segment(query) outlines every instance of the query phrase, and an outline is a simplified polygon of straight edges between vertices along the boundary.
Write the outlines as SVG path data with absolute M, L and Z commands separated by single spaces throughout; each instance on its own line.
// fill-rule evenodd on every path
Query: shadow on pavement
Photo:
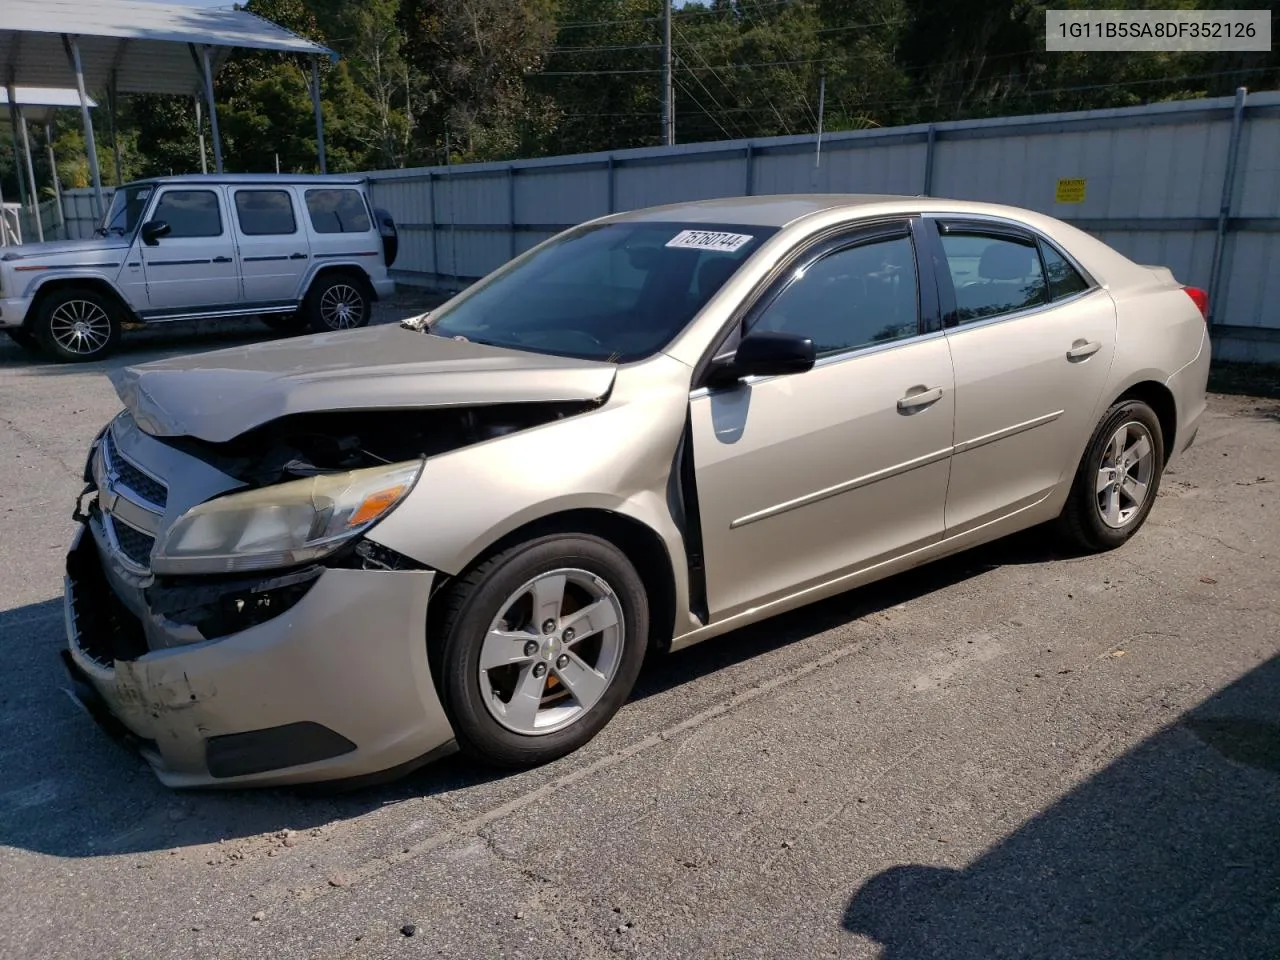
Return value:
M 1280 957 L 1280 659 L 1269 660 L 1142 743 L 1028 822 L 962 871 L 919 865 L 892 867 L 869 880 L 849 901 L 841 926 L 882 944 L 884 960 L 985 960 L 1000 957 L 1142 960 L 1213 957 L 1270 960 Z

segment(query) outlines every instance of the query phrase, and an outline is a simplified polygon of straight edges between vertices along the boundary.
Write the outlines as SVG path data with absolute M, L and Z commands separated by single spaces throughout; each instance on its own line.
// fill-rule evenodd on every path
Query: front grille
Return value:
M 132 563 L 141 568 L 145 569 L 149 568 L 152 550 L 156 540 L 149 535 L 135 529 L 113 518 L 110 522 L 116 541 L 121 551 Z
M 110 430 L 103 437 L 103 446 L 108 466 L 119 478 L 120 483 L 162 510 L 167 506 L 167 486 L 147 474 L 119 453 Z

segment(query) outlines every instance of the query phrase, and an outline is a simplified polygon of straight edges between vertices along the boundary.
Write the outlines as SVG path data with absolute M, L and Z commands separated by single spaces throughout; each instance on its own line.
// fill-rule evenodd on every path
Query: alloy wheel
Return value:
M 523 735 L 541 735 L 561 730 L 582 718 L 605 694 L 621 664 L 625 638 L 623 609 L 611 586 L 599 576 L 584 570 L 567 568 L 548 571 L 528 581 L 509 596 L 491 624 L 481 646 L 478 673 L 482 697 L 489 712 L 504 728 Z
M 1121 425 L 1112 436 L 1105 449 L 1096 479 L 1096 500 L 1099 516 L 1106 525 L 1114 529 L 1122 528 L 1139 513 L 1147 500 L 1155 467 L 1154 446 L 1150 432 L 1146 426 L 1136 421 L 1130 421 Z
M 324 290 L 320 303 L 320 315 L 323 322 L 329 329 L 336 330 L 350 329 L 360 326 L 364 318 L 365 305 L 363 296 L 357 288 L 349 284 L 337 283 Z
M 88 356 L 102 351 L 110 342 L 112 333 L 112 322 L 105 309 L 93 301 L 81 299 L 72 299 L 59 304 L 52 312 L 49 322 L 49 334 L 56 344 L 70 353 L 82 356 Z

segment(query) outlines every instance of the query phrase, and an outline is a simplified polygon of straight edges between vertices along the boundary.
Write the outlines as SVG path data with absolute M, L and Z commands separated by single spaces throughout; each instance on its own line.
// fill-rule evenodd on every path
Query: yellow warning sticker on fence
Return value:
M 1065 204 L 1079 204 L 1084 202 L 1086 193 L 1086 178 L 1062 178 L 1057 180 L 1055 195 L 1055 202 Z

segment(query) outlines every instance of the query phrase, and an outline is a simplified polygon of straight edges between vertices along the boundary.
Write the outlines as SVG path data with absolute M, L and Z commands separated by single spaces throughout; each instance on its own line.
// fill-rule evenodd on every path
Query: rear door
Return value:
M 246 187 L 230 187 L 246 305 L 259 306 L 286 305 L 298 299 L 302 282 L 310 263 L 310 246 L 307 234 L 300 223 L 292 189 L 285 187 Z
M 149 308 L 145 315 L 182 315 L 186 313 L 216 312 L 220 308 L 232 309 L 241 306 L 240 278 L 236 261 L 235 239 L 230 225 L 224 189 L 219 186 L 194 187 L 176 185 L 161 188 L 149 220 L 167 222 L 171 231 L 152 245 L 140 242 L 141 259 L 146 278 Z
M 951 536 L 1041 501 L 1075 467 L 1094 425 L 1115 351 L 1116 313 L 1110 296 L 1043 238 L 1005 223 L 939 219 L 932 234 L 955 377 L 955 443 L 946 508 L 946 528 Z

